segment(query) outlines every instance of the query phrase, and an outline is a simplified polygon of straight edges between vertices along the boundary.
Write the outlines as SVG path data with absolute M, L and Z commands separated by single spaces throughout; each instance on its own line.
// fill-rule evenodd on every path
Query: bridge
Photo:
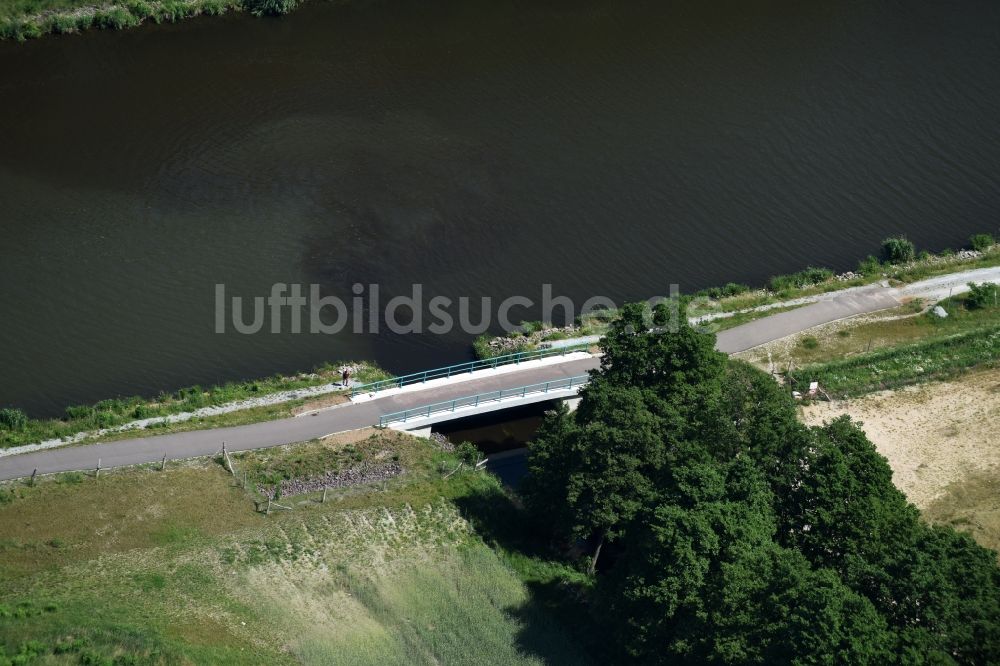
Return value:
M 224 441 L 229 452 L 258 449 L 311 440 L 342 432 L 382 425 L 407 430 L 425 428 L 432 423 L 539 401 L 572 397 L 584 383 L 589 371 L 599 366 L 599 358 L 585 351 L 570 348 L 549 353 L 524 353 L 471 369 L 464 364 L 445 371 L 445 376 L 434 376 L 438 371 L 429 371 L 427 380 L 399 383 L 398 379 L 376 386 L 362 386 L 350 402 L 292 417 L 240 426 L 200 430 L 43 450 L 0 458 L 0 481 L 30 476 L 36 468 L 39 474 L 92 469 L 124 466 L 187 458 L 217 454 Z
M 536 384 L 497 390 L 444 401 L 380 416 L 379 427 L 393 427 L 399 429 L 414 430 L 438 423 L 470 415 L 486 413 L 518 406 L 558 399 L 575 397 L 580 389 L 589 382 L 589 375 L 581 375 L 564 379 L 548 381 Z
M 599 359 L 579 346 L 510 355 L 486 361 L 474 361 L 355 387 L 350 402 L 295 417 L 231 427 L 193 431 L 80 446 L 71 446 L 0 457 L 0 480 L 26 477 L 36 470 L 41 474 L 90 469 L 125 466 L 169 460 L 214 455 L 225 441 L 229 451 L 253 450 L 321 438 L 332 434 L 378 425 L 408 430 L 425 428 L 435 423 L 540 401 L 572 398 L 586 382 L 588 372 L 599 367 Z M 846 294 L 735 327 L 719 334 L 716 348 L 727 353 L 736 353 L 829 321 L 892 307 L 899 302 L 890 289 L 874 289 Z

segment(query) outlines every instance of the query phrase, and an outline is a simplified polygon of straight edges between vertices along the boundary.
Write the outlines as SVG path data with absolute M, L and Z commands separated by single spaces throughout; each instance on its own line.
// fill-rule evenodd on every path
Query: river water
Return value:
M 283 19 L 203 18 L 176 24 L 0 44 L 0 405 L 17 404 L 35 415 L 58 414 L 66 404 L 309 368 L 324 359 L 371 358 L 398 372 L 467 359 L 472 336 L 457 330 L 445 335 L 215 333 L 215 284 L 225 284 L 229 295 L 261 296 L 276 282 L 322 285 L 323 293 L 350 297 L 352 284 L 378 284 L 385 300 L 421 282 L 425 296 L 540 296 L 542 283 L 578 301 L 600 293 L 618 302 L 665 293 L 669 282 L 688 290 L 735 280 L 754 283 L 813 263 L 848 270 L 887 234 L 902 232 L 929 250 L 960 246 L 971 233 L 1000 226 L 1000 3 L 911 1 L 677 3 L 658 1 L 542 0 L 497 3 L 480 0 L 359 0 L 346 4 L 313 1 Z

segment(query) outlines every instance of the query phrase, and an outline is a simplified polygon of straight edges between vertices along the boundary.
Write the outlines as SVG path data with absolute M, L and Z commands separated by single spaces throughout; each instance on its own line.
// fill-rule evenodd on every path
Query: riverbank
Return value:
M 146 21 L 157 23 L 170 23 L 200 15 L 215 16 L 231 11 L 240 11 L 244 9 L 243 0 L 132 0 L 128 2 L 99 5 L 88 3 L 75 3 L 71 0 L 27 1 L 0 4 L 0 39 L 23 41 L 41 37 L 48 34 L 71 34 L 90 29 L 123 29 L 137 26 Z
M 879 286 L 896 288 L 902 300 L 924 299 L 932 302 L 967 290 L 966 282 L 986 279 L 978 270 L 1000 266 L 1000 247 L 989 234 L 979 234 L 970 238 L 970 248 L 955 252 L 946 251 L 938 254 L 922 253 L 911 261 L 899 263 L 883 262 L 871 257 L 862 261 L 858 271 L 839 274 L 825 268 L 808 268 L 795 274 L 772 277 L 767 287 L 754 290 L 745 285 L 730 283 L 721 288 L 710 288 L 682 297 L 687 305 L 688 322 L 716 333 L 761 318 L 853 292 L 860 294 Z M 472 345 L 477 358 L 485 359 L 509 353 L 535 350 L 585 337 L 603 335 L 615 314 L 614 310 L 601 310 L 579 318 L 570 326 L 558 327 L 546 322 L 522 322 L 519 330 L 500 336 L 481 335 Z
M 945 320 L 927 313 L 927 306 L 916 294 L 927 296 L 967 288 L 964 281 L 973 278 L 1000 283 L 1000 273 L 992 269 L 978 269 L 923 281 L 896 292 L 910 294 L 901 312 L 886 315 L 892 320 L 910 319 L 892 324 L 894 335 L 879 337 L 879 343 L 872 349 L 873 332 L 862 328 L 853 339 L 841 326 L 835 339 L 821 343 L 810 333 L 811 344 L 794 344 L 795 358 L 785 358 L 774 352 L 788 341 L 780 340 L 740 356 L 766 367 L 815 364 L 786 374 L 794 381 L 806 382 L 819 377 L 829 390 L 845 396 L 937 378 L 945 378 L 969 368 L 997 362 L 1000 355 L 996 306 L 988 305 L 977 310 L 970 309 L 964 297 L 955 297 L 944 304 L 949 315 Z M 196 386 L 151 400 L 131 398 L 105 400 L 90 406 L 69 407 L 64 419 L 33 420 L 17 410 L 0 410 L 0 448 L 2 456 L 61 446 L 239 425 L 293 416 L 298 411 L 328 407 L 347 398 L 339 384 L 342 366 L 327 365 L 312 373 L 232 384 L 204 390 Z M 557 346 L 572 342 L 565 329 L 539 328 L 520 339 L 537 340 L 553 333 L 559 337 L 540 344 Z M 388 376 L 370 364 L 352 364 L 352 375 L 360 382 L 374 381 Z M 860 338 L 868 341 L 862 357 L 843 359 L 856 354 L 854 342 Z M 761 316 L 792 308 L 788 306 L 759 310 Z M 747 317 L 735 316 L 725 320 L 744 324 Z M 613 315 L 610 311 L 602 314 L 601 324 Z
M 341 384 L 342 372 L 349 368 L 353 379 L 363 383 L 389 378 L 388 373 L 366 361 L 320 365 L 312 372 L 286 376 L 277 376 L 205 388 L 198 386 L 186 388 L 150 399 L 135 396 L 103 400 L 92 405 L 67 407 L 65 417 L 61 419 L 33 419 L 17 409 L 0 409 L 0 455 L 27 452 L 102 438 L 106 441 L 146 432 L 161 434 L 179 430 L 169 426 L 194 421 L 201 427 L 215 427 L 241 424 L 239 420 L 218 418 L 239 412 L 254 413 L 259 421 L 284 416 L 285 412 L 268 409 L 278 405 L 298 406 L 313 398 L 346 392 Z
M 86 0 L 0 0 L 0 39 L 23 41 L 41 37 L 48 34 L 71 34 L 90 29 L 124 29 L 137 26 L 147 21 L 155 23 L 170 23 L 199 16 L 217 16 L 233 11 L 244 11 L 258 16 L 286 14 L 297 6 L 299 0 L 129 0 L 98 5 Z

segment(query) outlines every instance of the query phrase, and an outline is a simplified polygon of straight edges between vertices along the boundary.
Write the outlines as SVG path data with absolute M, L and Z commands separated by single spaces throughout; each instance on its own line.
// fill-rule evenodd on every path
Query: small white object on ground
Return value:
M 942 318 L 948 318 L 948 313 L 944 308 L 937 304 L 932 310 L 935 316 Z

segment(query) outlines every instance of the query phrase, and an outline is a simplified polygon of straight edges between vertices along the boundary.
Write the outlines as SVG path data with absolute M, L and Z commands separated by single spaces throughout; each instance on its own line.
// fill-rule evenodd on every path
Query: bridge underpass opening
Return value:
M 545 401 L 504 410 L 466 417 L 433 425 L 433 432 L 440 433 L 456 444 L 466 441 L 473 443 L 490 461 L 488 468 L 501 479 L 504 484 L 515 488 L 526 473 L 525 460 L 526 445 L 534 436 L 542 422 L 545 412 L 554 409 L 556 401 Z

